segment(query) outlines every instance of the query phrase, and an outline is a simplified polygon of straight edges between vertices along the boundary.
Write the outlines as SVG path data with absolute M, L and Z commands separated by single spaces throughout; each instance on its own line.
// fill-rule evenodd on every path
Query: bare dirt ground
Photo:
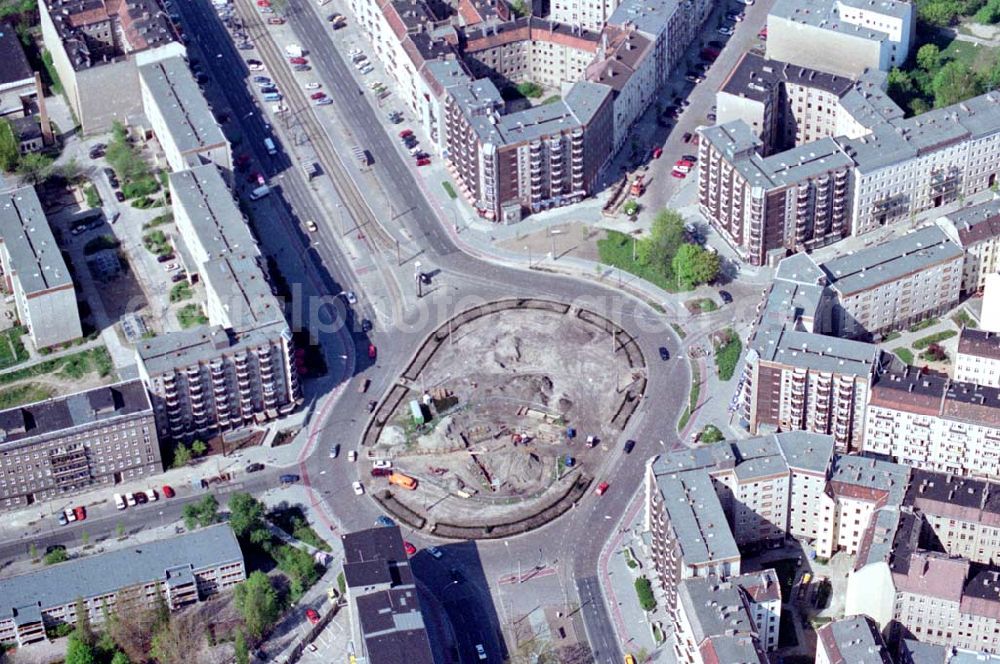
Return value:
M 571 471 L 565 459 L 572 456 L 574 469 L 596 465 L 621 432 L 609 426 L 617 403 L 616 379 L 624 386 L 628 379 L 624 355 L 613 356 L 610 335 L 574 317 L 536 311 L 508 311 L 478 319 L 454 331 L 453 346 L 443 345 L 413 387 L 417 395 L 423 394 L 425 425 L 415 425 L 406 401 L 383 431 L 374 455 L 391 456 L 395 467 L 421 482 L 420 492 L 395 492 L 398 498 L 424 510 L 441 502 L 456 503 L 449 495 L 470 496 L 458 510 L 464 512 L 480 509 L 522 511 L 512 507 L 523 499 L 549 498 L 556 480 Z M 592 435 L 599 441 L 589 448 L 585 440 Z M 575 438 L 568 439 L 567 430 L 575 429 Z
M 539 260 L 554 251 L 556 259 L 566 256 L 570 256 L 598 262 L 599 256 L 596 241 L 604 237 L 606 232 L 583 223 L 570 223 L 555 226 L 516 238 L 496 243 L 500 248 L 528 253 L 529 249 L 534 259 Z

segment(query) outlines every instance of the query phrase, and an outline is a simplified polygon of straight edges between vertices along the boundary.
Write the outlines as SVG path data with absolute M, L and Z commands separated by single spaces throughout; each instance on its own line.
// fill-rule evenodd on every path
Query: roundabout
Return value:
M 496 539 L 530 531 L 553 520 L 576 504 L 592 487 L 603 494 L 601 469 L 621 448 L 620 438 L 647 390 L 646 363 L 639 345 L 624 328 L 591 310 L 557 301 L 533 298 L 496 300 L 461 312 L 438 327 L 424 341 L 377 406 L 363 436 L 358 469 L 369 494 L 393 517 L 409 526 L 446 539 Z

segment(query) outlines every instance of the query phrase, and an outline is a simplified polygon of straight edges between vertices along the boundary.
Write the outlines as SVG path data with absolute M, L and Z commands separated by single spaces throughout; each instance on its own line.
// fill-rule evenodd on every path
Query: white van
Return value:
M 125 500 L 122 495 L 118 493 L 114 493 L 113 497 L 115 505 L 117 510 L 122 510 L 126 509 L 127 505 Z

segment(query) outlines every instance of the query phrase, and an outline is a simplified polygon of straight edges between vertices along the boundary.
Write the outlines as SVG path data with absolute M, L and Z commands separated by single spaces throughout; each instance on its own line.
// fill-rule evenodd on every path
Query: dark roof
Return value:
M 434 664 L 434 658 L 420 608 L 415 586 L 391 589 L 357 597 L 358 618 L 364 639 L 368 660 L 374 664 Z
M 342 535 L 342 542 L 345 554 L 344 571 L 348 587 L 357 587 L 389 582 L 393 585 L 412 584 L 413 580 L 400 529 L 394 525 L 393 527 L 378 527 Z
M 96 423 L 118 417 L 129 416 L 144 412 L 153 413 L 149 398 L 142 381 L 135 380 L 114 385 L 99 387 L 87 391 L 34 403 L 0 412 L 0 447 L 50 433 Z
M 27 79 L 33 79 L 33 73 L 16 32 L 10 25 L 3 23 L 0 27 L 0 85 L 4 85 L 23 81 Z
M 840 97 L 851 90 L 854 82 L 851 78 L 827 73 L 788 63 L 767 59 L 762 56 L 747 52 L 741 59 L 722 85 L 722 92 L 759 101 L 767 100 L 777 85 L 787 83 L 796 84 L 824 90 Z
M 973 329 L 967 327 L 962 330 L 959 340 L 958 353 L 993 359 L 1000 359 L 1000 336 L 996 333 Z

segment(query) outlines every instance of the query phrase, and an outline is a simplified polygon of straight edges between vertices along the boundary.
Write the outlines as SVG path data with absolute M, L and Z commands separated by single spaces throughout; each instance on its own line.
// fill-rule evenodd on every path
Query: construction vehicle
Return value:
M 404 474 L 396 472 L 393 472 L 388 479 L 389 483 L 396 485 L 408 490 L 415 490 L 417 487 L 417 481 L 413 478 Z

